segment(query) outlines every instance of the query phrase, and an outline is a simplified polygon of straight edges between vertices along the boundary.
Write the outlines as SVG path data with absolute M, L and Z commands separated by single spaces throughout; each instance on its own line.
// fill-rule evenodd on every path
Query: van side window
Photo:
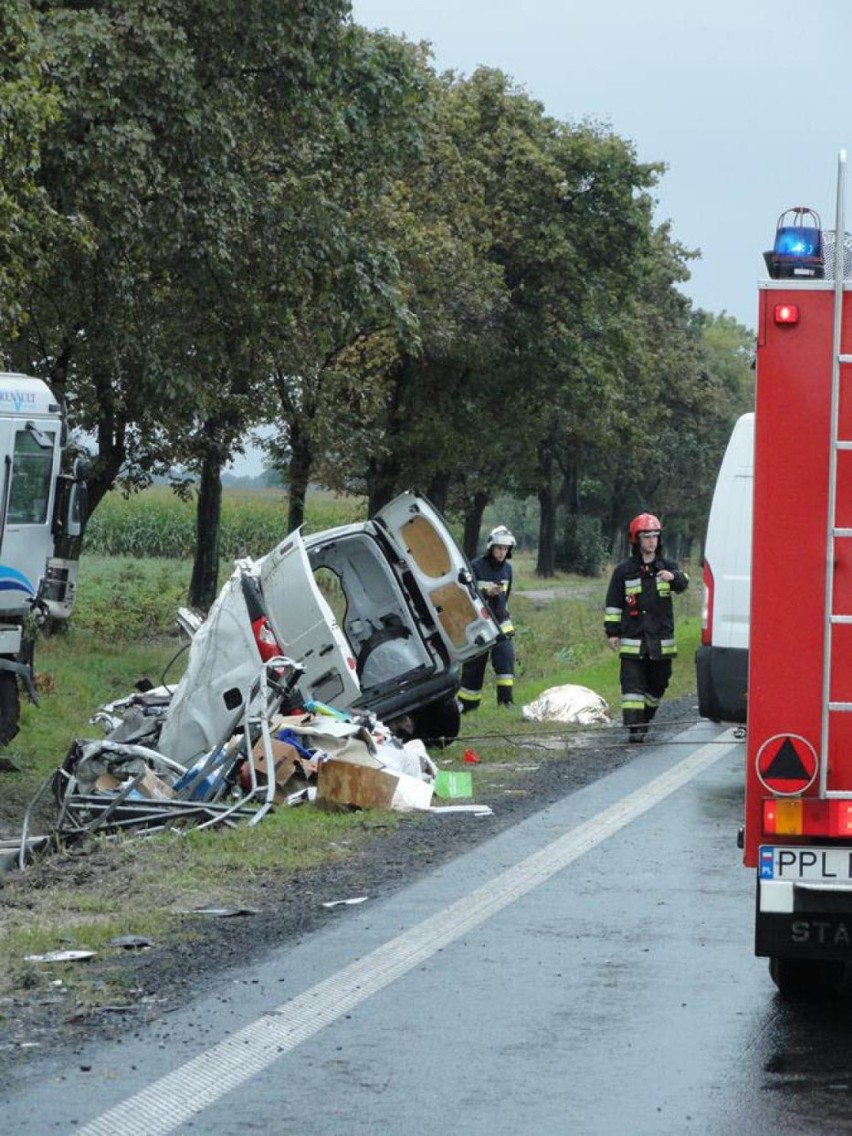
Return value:
M 46 448 L 37 441 L 29 430 L 16 431 L 11 475 L 11 481 L 7 519 L 10 524 L 43 524 L 47 521 L 51 484 L 51 475 L 55 448 Z M 48 432 L 47 437 L 53 443 L 55 435 Z

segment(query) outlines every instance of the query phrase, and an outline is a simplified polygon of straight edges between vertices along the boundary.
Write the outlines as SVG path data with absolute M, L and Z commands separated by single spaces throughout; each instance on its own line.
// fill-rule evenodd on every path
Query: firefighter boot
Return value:
M 644 741 L 648 727 L 644 720 L 644 710 L 633 709 L 623 710 L 623 724 L 628 728 L 628 740 L 632 743 L 641 743 Z
M 644 716 L 644 727 L 642 735 L 642 741 L 647 734 L 649 726 L 656 714 L 658 709 L 657 705 L 646 705 L 643 712 Z

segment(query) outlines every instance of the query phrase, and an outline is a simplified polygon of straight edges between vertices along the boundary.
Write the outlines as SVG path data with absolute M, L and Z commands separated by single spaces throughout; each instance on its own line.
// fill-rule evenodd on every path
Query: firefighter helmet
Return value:
M 489 535 L 487 546 L 488 551 L 494 546 L 507 547 L 511 556 L 511 549 L 516 544 L 516 540 L 512 533 L 506 526 L 501 525 L 494 528 Z
M 661 533 L 661 523 L 657 517 L 649 513 L 642 513 L 634 518 L 629 525 L 628 533 L 630 544 L 636 544 L 641 533 L 653 533 L 660 537 Z

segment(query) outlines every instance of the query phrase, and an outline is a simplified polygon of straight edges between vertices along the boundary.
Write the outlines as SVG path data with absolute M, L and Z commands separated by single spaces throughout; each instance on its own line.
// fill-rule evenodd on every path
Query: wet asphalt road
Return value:
M 339 907 L 339 921 L 212 990 L 209 997 L 119 1044 L 91 1048 L 64 1064 L 44 1062 L 23 1073 L 0 1107 L 0 1132 L 14 1134 L 244 1133 L 353 1134 L 557 1134 L 653 1136 L 687 1133 L 750 1136 L 852 1132 L 852 996 L 845 992 L 827 1005 L 782 1003 L 769 979 L 765 961 L 752 957 L 753 880 L 734 844 L 740 817 L 744 745 L 706 722 L 663 747 L 649 746 L 619 771 L 552 806 L 380 904 Z M 488 823 L 465 817 L 449 823 Z

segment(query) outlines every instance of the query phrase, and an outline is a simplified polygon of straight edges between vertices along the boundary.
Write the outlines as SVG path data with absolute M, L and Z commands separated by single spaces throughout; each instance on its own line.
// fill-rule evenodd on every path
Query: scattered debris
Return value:
M 463 757 L 463 761 L 466 763 L 477 764 L 481 762 L 481 759 L 477 753 L 471 748 L 467 748 L 464 752 Z
M 31 962 L 62 963 L 87 960 L 95 957 L 97 952 L 89 950 L 58 950 L 40 954 L 34 954 L 25 956 L 25 960 Z
M 434 794 L 440 798 L 469 798 L 473 797 L 472 780 L 472 774 L 468 772 L 457 772 L 442 770 L 436 775 L 434 786 Z
M 136 694 L 102 708 L 92 720 L 108 728 L 105 739 L 75 739 L 58 771 L 42 786 L 27 811 L 21 839 L 13 850 L 24 868 L 37 838 L 29 837 L 30 818 L 40 800 L 50 793 L 57 808 L 50 843 L 76 844 L 93 834 L 183 832 L 193 829 L 258 823 L 271 808 L 299 806 L 310 802 L 327 809 L 431 810 L 433 797 L 473 797 L 471 774 L 438 769 L 420 739 L 402 741 L 373 716 L 341 711 L 315 702 L 310 709 L 291 706 L 294 682 L 301 670 L 291 659 L 276 657 L 264 663 L 242 705 L 242 713 L 211 749 L 187 766 L 158 749 L 159 725 L 168 696 L 161 688 Z M 467 749 L 463 760 L 478 763 L 478 755 Z
M 585 686 L 569 684 L 547 689 L 534 701 L 522 707 L 522 718 L 526 721 L 538 722 L 553 721 L 584 725 L 601 724 L 609 724 L 611 720 L 610 710 L 606 701 L 599 695 Z
M 344 905 L 357 905 L 363 903 L 370 897 L 367 896 L 360 896 L 358 897 L 322 902 L 322 906 L 326 908 L 332 908 Z
M 229 918 L 253 915 L 257 914 L 257 910 L 250 908 L 240 908 L 208 907 L 192 909 L 190 913 L 222 918 Z
M 117 937 L 109 941 L 109 945 L 127 950 L 144 950 L 154 946 L 153 941 L 142 936 L 132 935 L 126 935 Z
M 311 804 L 328 809 L 431 810 L 433 797 L 473 797 L 471 774 L 440 773 L 414 729 L 410 715 L 394 718 L 393 729 L 368 710 L 338 707 L 305 694 L 299 680 L 311 692 L 322 685 L 314 674 L 321 651 L 312 639 L 303 639 L 305 663 L 283 654 L 263 602 L 261 583 L 266 580 L 271 594 L 275 557 L 260 562 L 242 561 L 205 621 L 182 608 L 177 622 L 192 639 L 187 672 L 176 688 L 140 683 L 135 693 L 100 707 L 89 721 L 103 730 L 103 738 L 76 738 L 56 772 L 41 786 L 26 812 L 20 840 L 12 851 L 24 869 L 39 841 L 53 847 L 80 844 L 92 835 L 149 834 L 257 824 L 270 810 Z M 52 799 L 56 815 L 47 837 L 30 836 L 32 820 Z M 471 608 L 468 581 L 453 585 L 436 609 L 439 615 L 457 592 Z M 401 672 L 390 669 L 384 677 L 388 705 L 397 706 L 392 696 Z M 405 497 L 405 516 L 424 520 Z M 480 756 L 468 748 L 462 760 L 479 764 Z M 458 638 L 467 623 L 443 631 Z M 440 579 L 451 569 L 440 558 Z M 437 555 L 428 541 L 420 554 Z M 449 700 L 456 726 L 458 715 L 454 698 Z
M 431 811 L 437 815 L 470 814 L 476 817 L 485 817 L 493 815 L 493 810 L 487 805 L 467 804 L 465 805 L 455 805 L 434 807 Z

